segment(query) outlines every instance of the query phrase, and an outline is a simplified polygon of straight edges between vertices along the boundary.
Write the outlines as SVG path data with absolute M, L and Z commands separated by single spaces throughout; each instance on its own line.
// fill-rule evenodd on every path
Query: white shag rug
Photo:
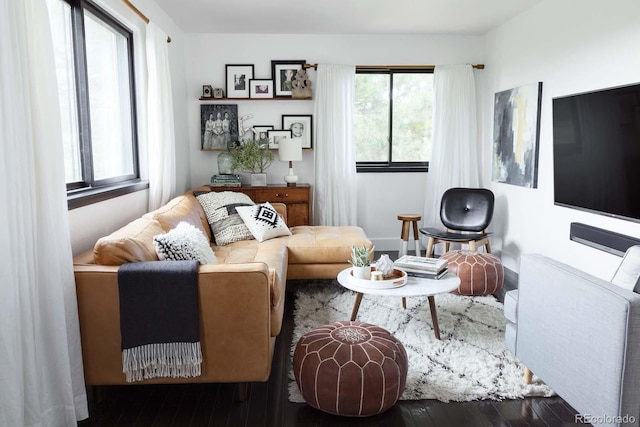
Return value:
M 399 400 L 436 399 L 443 402 L 458 401 L 515 399 L 530 396 L 551 396 L 555 393 L 536 377 L 529 386 L 523 382 L 524 366 L 503 346 L 506 321 L 503 315 L 503 305 L 492 296 L 472 297 L 449 294 L 435 295 L 441 340 L 435 340 L 427 297 L 407 298 L 407 310 L 402 309 L 401 298 L 382 297 L 364 294 L 357 317 L 358 321 L 374 324 L 387 330 L 403 344 L 406 350 L 409 364 L 405 391 Z M 319 281 L 303 285 L 296 293 L 293 335 L 291 353 L 292 358 L 298 339 L 305 333 L 319 326 L 341 320 L 349 320 L 356 294 L 342 287 L 337 282 Z M 289 376 L 289 401 L 294 402 L 305 402 L 290 371 Z

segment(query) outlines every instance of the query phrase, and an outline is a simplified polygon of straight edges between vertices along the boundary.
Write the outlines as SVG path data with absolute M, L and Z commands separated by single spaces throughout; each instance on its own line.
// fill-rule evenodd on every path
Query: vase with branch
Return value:
M 266 185 L 266 175 L 265 170 L 273 163 L 274 157 L 268 146 L 268 140 L 245 140 L 242 144 L 235 147 L 231 150 L 234 158 L 232 169 L 251 173 L 251 186 L 262 186 Z

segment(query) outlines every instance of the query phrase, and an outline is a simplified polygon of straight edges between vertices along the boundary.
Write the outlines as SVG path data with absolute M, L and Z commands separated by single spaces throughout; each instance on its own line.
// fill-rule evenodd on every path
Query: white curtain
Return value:
M 477 147 L 479 143 L 476 112 L 476 95 L 473 70 L 472 65 L 451 65 L 449 66 L 436 66 L 434 73 L 434 91 L 432 151 L 427 179 L 423 224 L 426 227 L 442 227 L 439 213 L 442 194 L 448 189 L 454 187 L 479 187 L 479 160 Z
M 168 202 L 175 192 L 176 188 L 175 143 L 173 106 L 167 35 L 158 26 L 151 22 L 146 27 L 146 46 L 148 77 L 148 89 L 147 103 L 148 119 L 147 123 L 148 129 L 149 185 L 149 209 L 154 210 Z
M 88 417 L 83 371 L 66 197 L 62 137 L 53 51 L 45 0 L 0 0 L 0 177 L 0 224 L 2 228 L 0 245 L 0 426 L 77 426 L 77 420 Z
M 316 127 L 315 135 L 315 187 L 313 201 L 313 223 L 317 225 L 336 226 L 353 225 L 357 222 L 355 147 L 353 132 L 353 114 L 355 95 L 355 66 L 318 64 L 314 111 Z

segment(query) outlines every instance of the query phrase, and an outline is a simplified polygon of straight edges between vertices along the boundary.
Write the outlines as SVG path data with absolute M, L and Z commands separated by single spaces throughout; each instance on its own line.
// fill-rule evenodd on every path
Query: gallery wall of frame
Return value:
M 282 99 L 290 99 L 310 100 L 310 96 L 298 97 L 294 93 L 297 84 L 301 81 L 296 81 L 296 77 L 300 77 L 299 73 L 304 72 L 306 77 L 305 66 L 306 60 L 271 60 L 271 67 L 272 75 L 268 78 L 259 78 L 254 75 L 254 64 L 225 64 L 225 88 L 215 88 L 209 84 L 203 85 L 203 90 L 201 100 L 226 99 L 269 99 L 273 100 Z
M 226 64 L 224 72 L 225 89 L 208 84 L 203 85 L 200 100 L 205 102 L 200 105 L 200 119 L 201 151 L 209 151 L 224 150 L 231 146 L 251 140 L 268 140 L 269 149 L 277 150 L 282 138 L 302 138 L 302 149 L 313 150 L 313 118 L 311 114 L 290 114 L 282 112 L 279 123 L 267 124 L 260 124 L 260 117 L 255 117 L 246 101 L 311 101 L 311 84 L 306 75 L 306 60 L 271 60 L 272 76 L 255 76 L 254 64 Z M 303 98 L 299 96 L 303 77 L 307 91 Z M 310 109 L 303 107 L 302 112 Z

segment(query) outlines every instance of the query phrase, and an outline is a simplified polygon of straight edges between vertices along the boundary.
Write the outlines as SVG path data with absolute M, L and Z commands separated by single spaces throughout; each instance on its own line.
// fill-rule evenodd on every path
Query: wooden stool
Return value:
M 409 214 L 401 214 L 397 216 L 398 220 L 402 221 L 402 228 L 401 235 L 402 245 L 401 249 L 399 253 L 399 257 L 407 254 L 408 249 L 409 231 L 411 224 L 413 224 L 413 235 L 415 243 L 415 255 L 419 257 L 420 255 L 419 238 L 418 223 L 421 219 L 421 215 Z M 403 309 L 406 309 L 406 298 L 402 297 L 402 303 Z
M 415 243 L 415 255 L 420 257 L 419 234 L 418 227 L 418 223 L 421 219 L 421 215 L 409 214 L 401 214 L 397 216 L 398 220 L 402 221 L 402 229 L 401 233 L 402 245 L 399 255 L 400 257 L 407 254 L 409 237 L 409 230 L 412 223 L 413 225 L 413 235 Z

